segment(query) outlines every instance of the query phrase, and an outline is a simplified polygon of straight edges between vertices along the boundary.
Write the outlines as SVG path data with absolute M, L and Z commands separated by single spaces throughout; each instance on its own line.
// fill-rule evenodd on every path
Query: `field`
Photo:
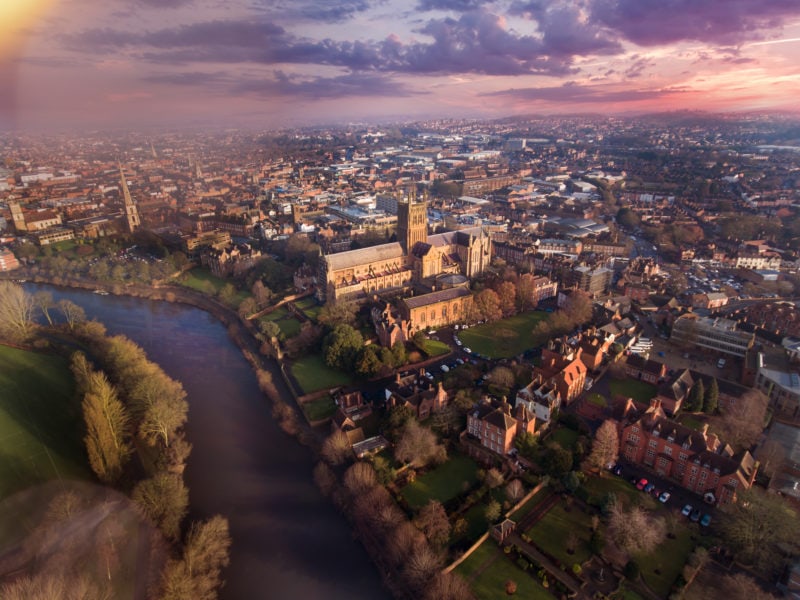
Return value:
M 547 441 L 555 441 L 564 449 L 572 451 L 579 437 L 579 433 L 571 429 L 565 427 L 561 427 L 553 432 L 547 439 Z
M 529 574 L 521 569 L 507 557 L 492 539 L 487 539 L 462 563 L 456 568 L 455 572 L 467 581 L 476 597 L 480 600 L 493 600 L 506 596 L 505 587 L 506 581 L 513 580 L 517 585 L 516 597 L 534 600 L 553 600 L 554 596 L 547 591 Z
M 304 357 L 294 362 L 291 367 L 291 372 L 301 389 L 302 393 L 307 394 L 322 389 L 351 384 L 353 381 L 349 375 L 341 371 L 327 366 L 324 361 L 321 355 L 314 354 Z
M 421 350 L 429 357 L 441 356 L 450 352 L 450 347 L 443 342 L 431 339 L 425 339 L 422 344 Z
M 626 397 L 631 397 L 634 401 L 639 403 L 648 404 L 650 399 L 656 395 L 657 391 L 655 386 L 646 382 L 629 379 L 621 380 L 610 379 L 609 386 L 612 395 L 620 395 Z
M 588 545 L 591 534 L 591 517 L 576 505 L 569 507 L 559 504 L 551 508 L 528 532 L 535 544 L 565 565 L 580 564 L 589 559 L 591 555 Z M 571 533 L 575 535 L 577 543 L 572 554 L 567 551 L 567 541 Z
M 302 409 L 309 421 L 315 421 L 329 418 L 336 412 L 336 405 L 334 401 L 329 395 L 320 399 L 305 403 L 302 405 Z
M 669 593 L 673 583 L 682 571 L 684 565 L 695 545 L 691 538 L 691 533 L 687 527 L 682 525 L 675 530 L 675 539 L 665 538 L 658 548 L 648 555 L 634 557 L 640 567 L 641 574 L 648 586 L 662 597 L 666 597 Z
M 407 485 L 402 491 L 403 496 L 411 508 L 416 510 L 427 504 L 430 499 L 437 500 L 443 503 L 455 497 L 473 485 L 477 479 L 477 465 L 471 458 L 456 455 L 440 466 L 420 476 L 413 482 Z
M 598 503 L 609 493 L 614 493 L 619 500 L 627 499 L 628 504 L 641 506 L 647 509 L 651 509 L 655 508 L 657 503 L 654 498 L 638 490 L 623 477 L 618 477 L 610 474 L 606 474 L 602 477 L 592 475 L 588 475 L 583 485 L 590 494 L 590 501 L 594 503 Z
M 225 284 L 230 282 L 216 276 L 206 269 L 202 268 L 195 268 L 185 273 L 178 279 L 178 283 L 184 286 L 209 295 L 216 295 Z M 243 300 L 250 296 L 249 292 L 237 290 L 231 305 L 235 307 L 239 305 Z
M 265 315 L 260 318 L 261 321 L 272 321 L 276 323 L 285 337 L 288 338 L 295 336 L 300 332 L 301 324 L 285 307 L 281 307 Z
M 510 515 L 510 518 L 518 523 L 520 522 L 535 508 L 550 495 L 552 489 L 547 486 L 545 486 L 532 497 L 522 506 L 516 511 Z
M 300 300 L 295 303 L 295 306 L 310 319 L 316 321 L 317 318 L 322 308 L 316 301 L 313 296 L 309 296 Z
M 85 478 L 88 474 L 80 432 L 81 412 L 73 397 L 73 380 L 66 361 L 61 358 L 0 346 L 0 463 L 0 499 L 33 484 L 57 478 Z
M 476 326 L 460 331 L 458 335 L 464 346 L 469 347 L 472 351 L 490 358 L 506 358 L 516 356 L 531 348 L 539 345 L 545 341 L 539 339 L 533 334 L 533 330 L 537 323 L 547 317 L 547 313 L 540 311 L 523 313 L 491 323 Z

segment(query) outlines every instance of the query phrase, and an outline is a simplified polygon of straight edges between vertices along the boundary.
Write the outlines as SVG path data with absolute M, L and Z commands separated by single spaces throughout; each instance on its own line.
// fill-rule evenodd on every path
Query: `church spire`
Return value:
M 157 160 L 158 158 L 158 156 L 153 144 L 152 140 L 150 140 L 150 146 L 152 157 L 153 159 Z
M 137 208 L 133 201 L 128 188 L 123 168 L 122 167 L 121 162 L 118 162 L 120 174 L 121 187 L 123 196 L 125 217 L 128 232 L 133 233 L 137 227 L 141 224 Z

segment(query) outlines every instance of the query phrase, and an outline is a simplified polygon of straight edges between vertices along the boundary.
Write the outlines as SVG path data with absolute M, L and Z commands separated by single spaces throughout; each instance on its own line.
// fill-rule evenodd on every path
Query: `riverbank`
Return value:
M 259 352 L 260 341 L 255 337 L 255 329 L 242 320 L 236 312 L 222 305 L 214 299 L 193 291 L 173 286 L 160 286 L 156 288 L 148 288 L 144 286 L 105 288 L 109 293 L 119 296 L 164 301 L 164 308 L 156 312 L 172 314 L 166 304 L 181 304 L 204 312 L 211 316 L 208 322 L 216 321 L 225 328 L 221 330 L 231 342 L 231 349 L 236 348 L 250 368 L 256 375 L 260 390 L 270 401 L 273 419 L 281 428 L 303 444 L 311 447 L 313 454 L 317 456 L 318 444 L 325 432 L 316 432 L 307 424 L 280 374 L 278 364 L 273 358 L 261 356 Z M 64 290 L 66 294 L 69 289 L 86 290 L 78 293 L 92 306 L 107 302 L 102 295 L 94 296 L 84 295 L 100 287 L 93 282 L 70 282 L 60 281 L 57 285 L 43 277 L 35 277 L 27 274 L 22 276 L 31 284 L 48 284 Z M 125 325 L 128 329 L 133 321 L 139 323 L 151 340 L 170 339 L 170 343 L 164 345 L 164 349 L 158 351 L 169 353 L 176 340 L 166 330 L 170 328 L 153 330 L 148 317 L 143 318 L 132 311 L 123 310 Z M 368 546 L 367 551 L 373 562 L 381 562 L 381 557 L 373 553 L 381 550 L 362 534 L 356 536 L 364 546 Z M 384 589 L 388 588 L 395 597 L 399 597 L 395 582 L 386 581 L 386 569 L 378 567 L 377 571 L 383 579 Z M 216 357 L 221 348 L 194 345 L 189 352 L 208 347 L 207 354 L 213 360 L 218 357 L 224 363 L 228 362 L 224 356 Z M 240 452 L 245 449 L 240 438 L 231 438 L 225 443 L 234 445 L 232 452 L 240 457 Z M 201 424 L 201 429 L 207 429 L 206 419 L 201 409 L 189 419 Z M 316 516 L 306 514 L 303 520 L 313 519 L 316 524 L 313 528 L 315 532 L 311 537 L 316 537 L 322 532 L 316 529 L 321 525 Z M 181 349 L 174 352 L 193 362 L 193 359 L 181 343 Z M 319 560 L 329 560 L 320 554 L 311 562 L 324 571 L 329 570 L 320 564 Z M 214 501 L 218 502 L 224 491 L 215 489 L 210 492 Z M 255 490 L 248 490 L 242 493 L 248 497 L 247 507 L 251 506 L 250 498 Z M 271 458 L 266 462 L 282 461 L 280 453 Z M 257 447 L 264 445 L 259 441 L 256 446 L 250 445 L 249 449 L 254 452 L 258 452 Z M 297 452 L 297 459 L 293 458 L 290 463 L 299 461 L 304 452 Z M 271 507 L 275 500 L 269 501 L 270 494 L 263 499 Z M 351 575 L 345 575 L 339 570 L 340 576 L 349 578 L 356 573 L 350 570 Z M 228 402 L 220 395 L 220 408 Z M 272 427 L 265 427 L 263 436 L 274 435 L 267 432 Z M 307 482 L 311 482 L 310 465 L 308 469 Z M 356 529 L 351 521 L 350 526 L 351 535 Z M 295 500 L 305 503 L 300 496 L 293 496 Z M 209 445 L 205 442 L 195 441 L 196 445 Z M 214 487 L 214 481 L 208 481 L 208 487 Z M 220 443 L 222 439 L 213 441 L 212 446 Z M 288 448 L 280 452 L 295 453 Z M 217 483 L 229 489 L 230 484 Z M 341 521 L 343 526 L 349 521 L 345 519 Z M 282 481 L 275 481 L 280 486 L 284 485 Z M 248 541 L 252 542 L 251 536 L 248 532 Z M 17 272 L 14 277 L 19 278 L 21 274 Z M 111 317 L 110 323 L 114 323 L 115 317 Z M 324 550 L 324 546 L 319 547 L 320 551 Z M 174 375 L 180 378 L 180 372 Z M 206 487 L 205 478 L 202 487 Z M 238 502 L 233 506 L 242 506 Z M 381 597 L 374 594 L 369 597 Z M 199 328 L 203 328 L 202 324 L 198 323 Z M 123 308 L 128 303 L 122 303 Z M 114 327 L 118 332 L 120 327 Z M 205 456 L 202 462 L 208 460 Z M 78 298 L 72 298 L 78 302 Z

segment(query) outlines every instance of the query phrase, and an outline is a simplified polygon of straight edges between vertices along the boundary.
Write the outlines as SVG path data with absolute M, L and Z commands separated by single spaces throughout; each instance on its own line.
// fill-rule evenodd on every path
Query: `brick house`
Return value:
M 551 344 L 552 348 L 545 348 L 542 353 L 541 365 L 534 367 L 532 380 L 540 376 L 542 381 L 547 382 L 555 388 L 562 401 L 568 405 L 583 392 L 587 370 L 586 366 L 581 359 L 582 351 L 580 347 L 574 349 L 564 344 L 559 352 L 555 349 L 555 345 Z
M 401 317 L 398 311 L 394 309 L 388 302 L 383 310 L 378 307 L 373 307 L 371 311 L 371 317 L 381 346 L 386 347 L 391 347 L 398 342 L 405 343 L 411 339 L 409 328 L 410 323 Z
M 398 373 L 394 382 L 388 385 L 385 391 L 388 407 L 405 406 L 410 407 L 419 421 L 424 420 L 447 405 L 448 401 L 448 395 L 440 381 L 436 387 L 424 377 L 424 368 L 417 373 L 402 376 Z
M 631 354 L 627 359 L 625 366 L 625 372 L 629 377 L 650 383 L 656 385 L 667 373 L 667 365 L 651 359 L 647 359 L 637 354 Z
M 580 359 L 588 371 L 597 371 L 602 365 L 603 360 L 607 354 L 612 342 L 610 340 L 595 336 L 584 335 L 579 342 L 577 346 L 581 349 Z
M 690 371 L 686 369 L 674 375 L 659 387 L 656 398 L 659 400 L 661 406 L 668 414 L 673 415 L 681 408 L 695 382 L 695 380 Z
M 507 455 L 512 448 L 515 437 L 524 432 L 534 434 L 536 430 L 536 418 L 525 406 L 520 405 L 513 409 L 505 400 L 500 403 L 483 402 L 470 412 L 467 417 L 467 434 L 479 441 L 482 446 L 498 454 Z
M 752 487 L 759 465 L 747 451 L 735 456 L 729 446 L 723 445 L 716 435 L 708 433 L 707 428 L 697 431 L 677 423 L 667 418 L 658 399 L 653 399 L 649 409 L 639 418 L 621 427 L 620 442 L 620 455 L 630 462 L 652 468 L 659 476 L 669 478 L 685 489 L 703 496 L 708 500 L 723 503 L 734 501 L 738 490 Z

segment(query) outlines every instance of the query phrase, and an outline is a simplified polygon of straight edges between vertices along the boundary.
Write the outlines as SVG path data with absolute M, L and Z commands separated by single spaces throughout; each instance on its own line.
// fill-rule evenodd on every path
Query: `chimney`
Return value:
M 661 400 L 657 398 L 652 398 L 650 401 L 650 408 L 654 410 L 660 409 L 661 407 Z

